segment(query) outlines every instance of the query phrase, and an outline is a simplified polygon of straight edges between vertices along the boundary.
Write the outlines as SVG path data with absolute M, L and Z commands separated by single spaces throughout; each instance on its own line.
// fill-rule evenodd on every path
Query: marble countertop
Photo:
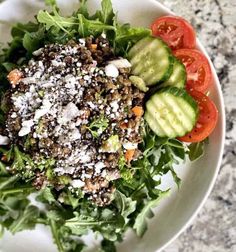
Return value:
M 232 252 L 236 251 L 236 17 L 235 13 L 236 7 L 236 0 L 158 0 L 171 9 L 178 15 L 183 16 L 193 24 L 197 31 L 198 37 L 206 48 L 213 62 L 218 74 L 223 90 L 226 109 L 227 126 L 226 143 L 222 165 L 214 188 L 209 198 L 195 220 L 184 233 L 162 252 Z

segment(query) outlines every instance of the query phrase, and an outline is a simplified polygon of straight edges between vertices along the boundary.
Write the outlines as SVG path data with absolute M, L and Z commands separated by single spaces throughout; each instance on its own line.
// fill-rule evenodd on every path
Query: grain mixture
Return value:
M 79 190 L 98 205 L 102 206 L 110 203 L 112 193 L 115 189 L 112 182 L 120 178 L 119 161 L 126 158 L 127 163 L 139 156 L 138 145 L 141 141 L 140 126 L 142 122 L 142 111 L 144 94 L 131 84 L 129 79 L 131 64 L 125 59 L 118 59 L 114 57 L 113 51 L 105 37 L 102 36 L 96 39 L 92 38 L 81 39 L 77 42 L 72 41 L 65 45 L 55 44 L 47 45 L 34 53 L 34 57 L 25 67 L 12 71 L 8 77 L 13 87 L 7 96 L 11 105 L 8 115 L 6 132 L 11 142 L 21 146 L 32 158 L 32 162 L 27 165 L 28 170 L 35 174 L 33 182 L 34 186 L 39 189 L 44 186 L 51 184 L 59 190 L 67 186 L 72 193 Z M 41 163 L 45 165 L 48 161 L 53 168 L 49 171 L 53 176 L 48 176 L 48 171 L 39 169 Z

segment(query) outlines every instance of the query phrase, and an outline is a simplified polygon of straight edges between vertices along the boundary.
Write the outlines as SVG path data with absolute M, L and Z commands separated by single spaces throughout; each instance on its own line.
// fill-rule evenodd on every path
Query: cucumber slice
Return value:
M 186 70 L 184 65 L 176 58 L 174 58 L 173 71 L 169 79 L 163 83 L 162 82 L 161 87 L 172 86 L 180 88 L 183 88 L 185 85 L 187 76 L 186 74 Z
M 146 105 L 145 118 L 147 122 L 150 127 L 158 136 L 163 137 L 167 137 L 172 138 L 184 136 L 184 135 L 192 130 L 196 123 L 198 114 L 198 106 L 194 99 L 183 89 L 180 89 L 176 87 L 168 87 L 160 90 L 156 93 L 147 101 Z
M 151 86 L 156 84 L 161 81 L 164 81 L 168 79 L 172 73 L 173 69 L 173 65 L 174 59 L 169 48 L 161 39 L 157 38 L 149 37 L 145 37 L 136 43 L 131 49 L 128 54 L 128 58 L 132 66 L 132 74 L 140 77 L 146 82 L 147 86 Z

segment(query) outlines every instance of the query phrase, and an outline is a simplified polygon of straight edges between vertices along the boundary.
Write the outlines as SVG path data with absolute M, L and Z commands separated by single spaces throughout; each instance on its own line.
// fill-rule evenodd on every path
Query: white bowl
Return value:
M 123 243 L 118 245 L 118 251 L 127 252 L 135 251 L 136 252 L 150 252 L 159 251 L 165 247 L 177 237 L 190 223 L 203 205 L 212 189 L 217 176 L 221 161 L 223 152 L 225 133 L 225 116 L 223 99 L 220 85 L 215 71 L 211 62 L 214 84 L 211 89 L 211 97 L 214 101 L 219 111 L 219 120 L 216 128 L 214 132 L 210 137 L 210 143 L 207 147 L 204 157 L 196 162 L 188 163 L 176 168 L 182 180 L 182 185 L 179 191 L 177 189 L 168 175 L 164 179 L 163 187 L 172 186 L 173 188 L 171 196 L 162 201 L 156 211 L 156 215 L 149 223 L 149 229 L 142 239 L 138 239 L 130 230 L 126 235 Z M 174 14 L 155 0 L 113 0 L 114 9 L 119 12 L 119 20 L 122 22 L 128 22 L 136 26 L 143 26 L 148 27 L 154 19 L 161 15 Z M 32 247 L 34 252 L 54 252 L 56 249 L 52 242 L 50 231 L 40 225 L 35 231 L 25 231 L 13 236 L 7 233 L 0 242 L 0 251 L 7 252 L 32 252 Z M 11 22 L 20 21 L 20 22 L 29 20 L 41 8 L 43 8 L 43 1 L 27 0 L 9 0 L 0 5 L 0 19 Z M 62 10 L 66 13 L 76 9 L 78 1 L 74 0 L 66 1 L 60 0 L 59 2 Z M 9 38 L 9 25 L 0 26 L 1 40 Z M 97 251 L 96 244 L 91 235 L 86 237 L 86 241 L 90 246 L 89 251 Z M 90 0 L 89 3 L 91 10 L 96 10 L 100 4 L 100 0 Z M 199 49 L 209 58 L 201 43 L 198 40 L 197 44 Z

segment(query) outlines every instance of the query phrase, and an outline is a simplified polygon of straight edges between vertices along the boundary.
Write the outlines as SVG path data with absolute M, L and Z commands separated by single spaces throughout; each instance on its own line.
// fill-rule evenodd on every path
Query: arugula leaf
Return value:
M 166 192 L 162 192 L 157 199 L 146 202 L 145 206 L 144 207 L 141 211 L 136 218 L 133 228 L 134 228 L 136 232 L 139 237 L 142 237 L 147 229 L 147 219 L 153 218 L 154 214 L 151 209 L 155 207 L 159 204 L 160 200 L 167 196 L 169 193 L 169 191 L 164 191 Z
M 40 28 L 37 32 L 33 32 L 29 33 L 30 32 L 25 33 L 25 34 L 23 38 L 23 45 L 26 50 L 30 53 L 34 52 L 35 51 L 43 45 L 43 41 L 45 37 L 45 32 L 44 28 Z
M 124 179 L 127 183 L 131 183 L 133 176 L 131 170 L 131 168 L 129 167 L 127 167 L 127 165 L 124 155 L 122 155 L 119 160 L 118 162 L 118 166 L 120 171 L 120 175 L 122 179 Z
M 136 206 L 137 202 L 133 200 L 132 199 L 127 197 L 122 193 L 120 191 L 116 190 L 114 197 L 115 197 L 115 202 L 116 206 L 118 209 L 121 215 L 122 216 L 123 216 L 126 222 L 128 221 L 127 217 L 136 210 Z
M 77 237 L 73 235 L 71 235 L 70 230 L 66 227 L 62 225 L 60 225 L 57 221 L 51 220 L 50 221 L 50 226 L 53 236 L 54 241 L 57 246 L 59 252 L 81 252 L 85 246 L 81 240 Z
M 37 197 L 37 199 L 36 197 L 37 201 L 44 202 L 42 203 L 47 203 L 51 204 L 55 202 L 56 200 L 50 188 L 48 187 L 43 188 L 45 189 L 41 189 L 40 193 Z
M 131 27 L 130 24 L 126 24 L 122 25 L 117 24 L 115 25 L 116 29 L 116 33 L 114 42 L 114 46 L 117 53 L 120 53 L 126 55 L 131 47 L 138 41 L 143 38 L 151 35 L 151 30 L 149 29 L 140 27 L 136 28 Z
M 101 21 L 105 24 L 111 25 L 113 24 L 113 20 L 115 16 L 115 14 L 114 14 L 112 5 L 111 0 L 102 0 L 101 4 L 102 8 L 102 11 L 100 12 L 101 18 L 100 16 Z
M 82 14 L 78 14 L 79 27 L 78 30 L 81 37 L 86 37 L 91 35 L 96 36 L 99 34 L 101 34 L 103 32 L 111 30 L 115 30 L 115 28 L 113 26 L 109 25 L 107 25 L 98 20 L 90 20 L 85 18 Z
M 9 187 L 10 186 L 19 180 L 21 178 L 17 175 L 13 175 L 15 176 L 7 177 L 0 177 L 0 194 L 2 190 Z
M 183 160 L 185 159 L 186 154 L 187 150 L 187 146 L 183 143 L 179 141 L 176 139 L 169 139 L 168 142 L 168 146 L 170 146 L 172 151 L 174 154 L 175 155 L 179 158 Z
M 82 190 L 79 194 L 79 190 L 77 190 L 78 194 L 78 196 L 76 193 L 76 196 L 72 195 L 72 193 L 68 190 L 67 192 L 63 192 L 59 197 L 62 197 L 63 199 L 63 203 L 68 205 L 72 206 L 73 209 L 76 209 L 79 205 L 79 201 L 83 196 Z
M 12 63 L 7 62 L 3 62 L 5 63 L 2 63 L 2 66 L 7 70 L 5 71 L 9 72 L 17 67 L 16 66 L 16 65 Z M 7 112 L 3 110 L 4 114 L 5 113 Z
M 29 22 L 24 24 L 20 23 L 18 23 L 12 27 L 11 34 L 13 38 L 17 37 L 22 38 L 24 37 L 25 33 L 29 32 L 29 33 L 33 32 L 37 32 L 39 28 L 40 25 L 37 23 L 31 22 L 31 21 Z
M 189 150 L 189 157 L 190 161 L 194 161 L 200 159 L 204 154 L 205 141 L 201 141 L 203 142 L 192 143 L 188 146 Z
M 77 19 L 73 17 L 64 17 L 60 16 L 56 10 L 54 9 L 53 15 L 46 11 L 40 10 L 37 16 L 37 19 L 39 23 L 45 24 L 46 30 L 48 30 L 53 27 L 57 27 L 59 29 L 63 30 L 65 33 L 70 34 L 72 33 L 65 28 L 72 28 L 77 25 L 78 25 Z
M 32 229 L 34 228 L 36 223 L 37 223 L 37 219 L 39 216 L 39 211 L 37 207 L 30 205 L 31 206 L 27 206 L 25 210 L 19 214 L 12 224 L 10 225 L 9 230 L 14 234 L 17 232 L 27 229 Z
M 11 168 L 14 170 L 19 171 L 17 172 L 21 173 L 22 177 L 27 180 L 32 178 L 33 176 L 34 178 L 34 173 L 32 169 L 33 166 L 34 168 L 34 164 L 32 160 L 29 155 L 24 153 L 20 151 L 18 147 L 16 145 L 12 148 L 14 148 L 14 161 Z
M 115 246 L 114 242 L 104 239 L 101 244 L 102 250 L 102 252 L 115 252 L 117 251 Z
M 71 230 L 72 234 L 77 235 L 81 235 L 86 234 L 90 229 L 100 232 L 103 236 L 105 238 L 112 241 L 116 241 L 118 239 L 118 235 L 120 235 L 120 231 L 124 226 L 125 222 L 123 217 L 114 209 L 114 211 L 107 208 L 95 208 L 86 204 L 83 207 L 80 212 L 74 212 L 75 217 L 71 219 L 66 220 L 65 225 L 67 227 Z M 87 210 L 85 207 L 87 205 Z
M 105 225 L 111 224 L 109 225 L 115 224 L 113 225 L 117 224 L 117 218 L 114 216 L 108 218 L 102 219 L 95 219 L 92 217 L 86 216 L 86 218 L 83 217 L 85 216 L 80 216 L 76 211 L 75 214 L 76 217 L 66 221 L 65 227 L 66 226 L 70 228 L 76 233 L 78 232 L 76 231 L 83 227 L 89 227 Z
M 80 7 L 78 11 L 77 10 L 77 14 L 82 14 L 85 18 L 89 18 L 89 15 L 87 7 L 87 0 L 80 0 Z
M 49 221 L 51 230 L 55 244 L 56 244 L 59 252 L 65 252 L 65 251 L 62 244 L 60 239 L 59 236 L 58 228 L 59 228 L 54 220 L 50 219 L 52 220 Z
M 0 176 L 8 174 L 7 170 L 6 169 L 6 165 L 2 162 L 0 160 Z

